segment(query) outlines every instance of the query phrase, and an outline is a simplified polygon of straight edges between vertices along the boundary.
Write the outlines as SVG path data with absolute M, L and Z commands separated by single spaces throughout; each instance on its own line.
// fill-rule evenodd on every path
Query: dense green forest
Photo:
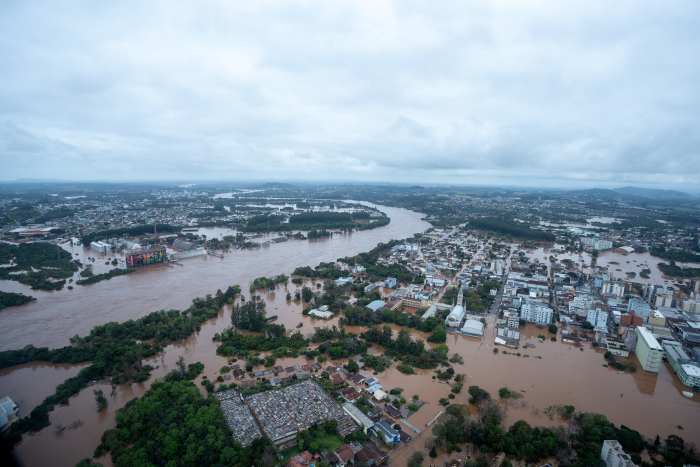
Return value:
M 78 269 L 79 262 L 72 260 L 72 255 L 58 246 L 47 243 L 23 243 L 16 246 L 5 243 L 0 243 L 0 262 L 6 263 L 13 258 L 16 265 L 0 268 L 0 279 L 16 281 L 28 285 L 35 290 L 60 290 L 66 282 L 64 279 L 70 278 Z
M 0 361 L 12 363 L 30 361 L 31 357 L 60 361 L 67 359 L 69 363 L 78 363 L 92 361 L 92 364 L 80 370 L 77 376 L 69 378 L 57 386 L 53 395 L 49 396 L 31 411 L 30 415 L 19 419 L 10 426 L 9 441 L 18 443 L 23 433 L 37 431 L 49 425 L 49 413 L 59 404 L 69 404 L 69 397 L 84 389 L 91 381 L 103 379 L 107 376 L 114 376 L 114 383 L 142 382 L 148 379 L 152 367 L 142 364 L 142 359 L 155 355 L 161 349 L 146 343 L 137 343 L 128 339 L 118 340 L 103 341 L 80 348 L 72 347 L 54 350 L 26 348 L 8 355 L 8 351 L 0 353 Z
M 254 440 L 251 448 L 243 448 L 240 443 L 235 441 L 218 402 L 211 396 L 205 399 L 193 383 L 185 381 L 155 382 L 142 397 L 128 402 L 115 416 L 116 428 L 106 431 L 102 437 L 102 442 L 95 452 L 95 457 L 109 451 L 114 467 L 129 467 L 137 465 L 187 465 L 210 466 L 239 465 L 261 467 L 269 465 L 276 452 L 275 446 L 266 438 Z
M 651 255 L 657 257 L 671 261 L 686 262 L 700 262 L 700 255 L 692 252 L 682 251 L 669 251 L 665 249 L 659 248 L 653 248 L 649 251 Z
M 327 238 L 331 236 L 332 234 L 328 231 L 324 229 L 320 230 L 315 229 L 310 231 L 307 235 L 307 239 Z
M 284 325 L 271 324 L 264 314 L 265 306 L 265 301 L 249 301 L 242 305 L 237 304 L 232 308 L 231 320 L 232 326 L 224 330 L 221 335 L 217 334 L 214 339 L 223 342 L 217 349 L 217 355 L 230 356 L 249 351 L 266 351 L 283 349 L 283 351 L 274 353 L 275 358 L 281 358 L 288 355 L 286 349 L 298 349 L 307 345 L 309 341 L 298 331 L 290 336 L 285 336 L 286 330 Z M 242 329 L 262 333 L 255 335 L 243 335 L 236 329 Z
M 11 209 L 5 210 L 5 216 L 10 220 L 16 223 L 20 224 L 24 224 L 27 220 L 38 217 L 42 214 L 35 210 L 33 205 L 29 204 L 18 204 Z
M 19 293 L 5 292 L 0 291 L 0 310 L 7 307 L 14 306 L 19 306 L 32 301 L 37 300 L 33 297 L 29 296 Z
M 475 229 L 487 230 L 504 235 L 509 235 L 515 238 L 551 242 L 555 241 L 555 235 L 540 230 L 532 229 L 528 226 L 520 225 L 513 220 L 505 221 L 498 218 L 486 217 L 484 218 L 475 218 L 469 220 L 469 226 Z
M 150 234 L 154 233 L 154 226 L 151 224 L 146 224 L 129 228 L 121 228 L 101 231 L 84 235 L 81 239 L 81 243 L 85 246 L 89 246 L 92 241 L 113 237 L 121 237 L 125 234 L 132 236 Z M 158 232 L 172 232 L 176 233 L 180 231 L 181 227 L 173 226 L 169 224 L 157 224 L 156 227 Z
M 426 349 L 422 340 L 418 339 L 412 340 L 409 332 L 407 328 L 402 328 L 399 332 L 397 338 L 393 340 L 391 328 L 386 324 L 381 327 L 375 326 L 364 332 L 361 337 L 370 343 L 376 343 L 383 346 L 385 350 L 384 355 L 392 357 L 397 357 L 402 360 L 402 364 L 425 369 L 434 368 L 441 364 L 444 365 L 449 365 L 446 356 L 448 350 L 447 346 L 442 346 L 443 353 L 435 349 Z M 442 326 L 435 326 L 433 329 L 434 332 Z M 375 371 L 380 371 L 375 367 Z
M 420 315 L 402 312 L 399 310 L 390 310 L 381 308 L 375 312 L 368 308 L 360 306 L 348 306 L 343 310 L 344 317 L 339 320 L 339 325 L 350 326 L 371 326 L 384 323 L 392 323 L 404 327 L 417 329 L 424 332 L 431 332 L 439 325 L 443 322 L 440 318 L 431 317 L 423 320 Z
M 661 262 L 657 265 L 658 269 L 665 275 L 675 277 L 683 277 L 687 278 L 700 277 L 700 268 L 696 268 L 684 267 L 678 266 L 673 260 L 669 264 Z

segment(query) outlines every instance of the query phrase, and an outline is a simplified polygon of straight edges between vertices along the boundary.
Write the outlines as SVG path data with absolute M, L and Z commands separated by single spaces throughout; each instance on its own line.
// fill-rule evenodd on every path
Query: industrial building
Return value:
M 364 433 L 367 434 L 370 429 L 374 426 L 375 422 L 373 421 L 351 402 L 346 402 L 342 407 L 359 426 L 361 426 Z
M 46 235 L 50 234 L 52 229 L 51 227 L 43 228 L 20 227 L 14 229 L 7 232 L 7 234 L 25 236 L 42 235 Z
M 193 250 L 197 247 L 194 243 L 186 241 L 182 239 L 178 238 L 172 243 L 172 247 L 175 249 L 183 251 L 188 251 Z
M 635 328 L 636 337 L 637 335 L 636 354 L 638 359 L 644 370 L 646 371 L 658 373 L 662 358 L 663 353 L 663 349 L 651 332 L 643 326 Z
M 127 267 L 135 267 L 164 262 L 166 256 L 164 247 L 156 247 L 156 248 L 129 253 L 125 255 Z
M 90 249 L 95 251 L 102 252 L 106 252 L 111 251 L 112 247 L 109 243 L 104 242 L 100 241 L 93 241 L 90 245 Z

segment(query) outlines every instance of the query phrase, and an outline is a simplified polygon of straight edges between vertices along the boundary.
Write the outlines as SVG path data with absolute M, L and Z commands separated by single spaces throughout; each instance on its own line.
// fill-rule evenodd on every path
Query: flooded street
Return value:
M 603 351 L 595 350 L 584 344 L 584 351 L 563 342 L 538 342 L 538 334 L 550 336 L 548 332 L 531 324 L 524 326 L 520 351 L 497 346 L 499 354 L 493 352 L 494 317 L 490 317 L 484 339 L 448 334 L 449 354 L 457 353 L 464 358 L 464 365 L 455 365 L 455 372 L 466 376 L 465 389 L 450 402 L 466 404 L 469 398 L 467 391 L 468 385 L 478 385 L 497 398 L 499 388 L 506 387 L 524 396 L 506 407 L 505 428 L 520 420 L 525 420 L 533 426 L 553 426 L 569 423 L 555 415 L 551 418 L 543 412 L 549 405 L 574 405 L 576 410 L 603 413 L 616 425 L 624 424 L 648 436 L 678 434 L 688 441 L 700 443 L 700 432 L 688 428 L 696 426 L 700 418 L 700 400 L 684 398 L 681 394 L 683 387 L 667 363 L 663 365 L 658 375 L 640 370 L 635 373 L 620 372 L 604 367 Z M 71 399 L 70 406 L 58 407 L 51 414 L 52 426 L 33 436 L 27 436 L 16 452 L 20 460 L 27 465 L 48 465 L 71 466 L 80 459 L 91 455 L 104 431 L 113 427 L 115 411 L 133 398 L 141 396 L 155 380 L 174 369 L 177 358 L 182 354 L 187 363 L 200 362 L 205 364 L 204 374 L 212 381 L 219 375 L 218 370 L 230 359 L 215 355 L 218 344 L 211 338 L 230 324 L 230 306 L 225 306 L 218 316 L 204 323 L 200 331 L 184 342 L 168 346 L 163 356 L 149 359 L 150 364 L 158 367 L 147 382 L 118 387 L 114 395 L 110 395 L 110 385 L 100 385 L 110 403 L 106 412 L 97 413 L 92 386 Z M 417 374 L 408 376 L 392 367 L 377 375 L 386 390 L 398 387 L 404 388 L 403 396 L 409 399 L 415 394 L 428 403 L 407 421 L 421 430 L 431 430 L 425 426 L 443 409 L 438 400 L 449 396 L 449 385 L 432 378 L 433 371 L 416 369 Z M 3 374 L 2 383 L 12 390 L 8 395 L 21 398 L 23 388 L 36 382 L 23 375 L 24 368 Z M 66 366 L 41 365 L 40 378 L 58 383 L 67 375 Z M 307 336 L 315 326 L 331 325 L 329 321 L 317 320 L 299 314 L 295 321 L 303 322 L 302 332 Z M 67 429 L 58 437 L 53 430 L 57 423 L 69 427 L 77 419 L 84 423 L 78 429 Z M 276 365 L 288 366 L 310 362 L 302 357 L 278 359 Z M 407 451 L 421 450 L 425 433 Z M 279 298 L 268 302 L 268 309 L 280 308 Z M 412 331 L 413 339 L 426 339 L 426 333 Z M 359 333 L 367 329 L 362 327 L 347 327 L 347 332 Z M 524 349 L 524 343 L 534 343 L 536 348 Z M 202 394 L 206 394 L 197 377 L 195 381 Z M 361 370 L 366 377 L 372 375 L 372 370 Z M 680 433 L 676 425 L 685 426 L 686 430 Z M 23 408 L 23 414 L 30 410 L 28 402 Z M 109 466 L 109 459 L 103 458 L 99 461 Z M 340 365 L 348 360 L 339 360 L 331 363 Z M 519 352 L 530 357 L 511 355 Z M 263 297 L 269 301 L 273 293 Z M 391 325 L 395 332 L 400 328 Z
M 530 323 L 522 328 L 521 350 L 500 347 L 494 354 L 495 317 L 490 316 L 483 339 L 448 334 L 449 356 L 457 352 L 464 360 L 464 365 L 455 365 L 455 372 L 465 376 L 464 389 L 450 402 L 466 404 L 469 398 L 467 387 L 476 384 L 496 397 L 503 386 L 524 396 L 506 407 L 505 428 L 520 419 L 541 427 L 568 423 L 544 412 L 547 407 L 561 404 L 574 405 L 577 411 L 603 413 L 616 425 L 624 424 L 649 437 L 676 434 L 700 445 L 700 431 L 692 429 L 700 420 L 700 400 L 682 397 L 683 386 L 666 363 L 658 374 L 645 372 L 625 373 L 604 367 L 603 351 L 583 345 L 584 352 L 570 344 L 538 340 L 539 333 L 551 337 L 547 331 Z M 7 331 L 0 345 L 2 349 L 19 348 L 27 344 L 54 347 L 66 346 L 69 336 L 88 333 L 94 325 L 137 318 L 157 309 L 185 309 L 193 299 L 239 283 L 248 298 L 247 284 L 256 277 L 290 273 L 296 266 L 309 266 L 365 251 L 393 238 L 405 238 L 428 227 L 419 214 L 399 209 L 383 208 L 393 220 L 384 228 L 308 242 L 291 241 L 260 249 L 227 253 L 223 260 L 209 255 L 182 260 L 184 267 L 150 266 L 138 269 L 136 273 L 89 286 L 51 293 L 31 291 L 39 300 L 26 306 L 6 309 L 0 315 L 0 322 Z M 109 384 L 96 385 L 71 398 L 69 406 L 59 407 L 49 415 L 53 425 L 34 435 L 26 435 L 14 453 L 27 466 L 52 465 L 68 467 L 93 454 L 104 431 L 114 427 L 114 413 L 131 399 L 141 396 L 155 380 L 170 372 L 181 354 L 187 363 L 202 362 L 205 366 L 204 374 L 213 382 L 229 358 L 217 356 L 213 336 L 230 325 L 231 305 L 226 305 L 216 317 L 202 324 L 202 329 L 183 342 L 169 345 L 162 354 L 147 361 L 156 368 L 147 382 L 118 387 L 113 395 Z M 31 363 L 0 371 L 0 391 L 20 403 L 20 415 L 27 415 L 57 385 L 86 366 Z M 407 421 L 424 432 L 406 448 L 406 454 L 423 448 L 423 441 L 431 432 L 427 425 L 444 409 L 438 402 L 450 394 L 450 386 L 433 378 L 434 371 L 416 369 L 417 374 L 406 376 L 393 367 L 377 375 L 386 391 L 400 386 L 407 400 L 415 394 L 428 403 Z M 257 291 L 267 305 L 267 316 L 279 315 L 275 323 L 299 330 L 306 336 L 315 328 L 336 325 L 338 318 L 323 320 L 301 315 L 302 303 L 285 301 L 285 286 L 279 285 L 274 292 Z M 109 402 L 107 410 L 97 413 L 93 390 L 102 389 Z M 276 365 L 308 364 L 304 356 L 277 360 Z M 539 250 L 527 254 L 546 262 L 552 253 Z M 27 292 L 28 287 L 8 281 L 6 290 Z M 73 246 L 80 259 L 100 255 Z M 412 330 L 413 339 L 426 340 L 428 334 Z M 346 331 L 360 334 L 367 328 L 347 326 Z M 102 258 L 95 266 L 96 272 L 108 269 Z M 302 286 L 289 283 L 287 287 L 292 294 Z M 206 394 L 199 376 L 195 381 L 202 394 Z M 578 255 L 556 255 L 560 260 L 567 256 L 578 262 Z M 54 428 L 59 424 L 67 428 L 57 434 Z M 524 343 L 534 343 L 536 348 L 524 349 Z M 108 456 L 98 461 L 111 466 Z M 685 426 L 685 431 L 676 430 L 675 425 Z M 361 371 L 366 376 L 373 375 L 371 370 Z M 624 261 L 636 259 L 639 255 L 631 255 Z M 607 254 L 597 260 L 602 264 Z M 591 259 L 584 253 L 587 265 Z M 391 324 L 395 333 L 400 328 Z

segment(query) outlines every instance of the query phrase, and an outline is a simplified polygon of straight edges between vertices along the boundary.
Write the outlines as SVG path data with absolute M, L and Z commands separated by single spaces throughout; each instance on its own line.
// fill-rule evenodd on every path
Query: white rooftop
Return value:
M 681 366 L 685 372 L 688 376 L 699 377 L 700 379 L 700 367 L 694 365 L 688 364 L 681 364 Z
M 644 340 L 648 347 L 653 350 L 659 350 L 659 351 L 663 350 L 661 346 L 653 335 L 649 330 L 644 327 L 639 327 L 635 328 L 639 334 Z

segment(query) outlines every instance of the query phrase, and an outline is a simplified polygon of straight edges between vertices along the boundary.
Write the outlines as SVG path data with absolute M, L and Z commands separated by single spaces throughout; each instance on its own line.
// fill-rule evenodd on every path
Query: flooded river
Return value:
M 449 354 L 458 353 L 464 360 L 464 365 L 456 365 L 456 372 L 466 375 L 465 388 L 452 402 L 467 404 L 466 387 L 477 384 L 496 397 L 500 388 L 505 387 L 521 393 L 524 397 L 506 408 L 505 427 L 521 419 L 538 426 L 550 426 L 568 423 L 554 416 L 550 419 L 543 411 L 547 406 L 562 404 L 574 405 L 577 411 L 603 412 L 616 425 L 624 424 L 648 436 L 677 434 L 688 441 L 700 443 L 700 431 L 692 429 L 700 420 L 700 400 L 684 398 L 680 393 L 683 387 L 668 364 L 663 365 L 659 375 L 638 370 L 635 374 L 618 372 L 604 366 L 603 352 L 584 345 L 584 351 L 559 341 L 539 343 L 537 336 L 541 334 L 552 337 L 547 331 L 530 324 L 524 327 L 520 350 L 505 349 L 511 353 L 521 352 L 525 357 L 493 352 L 494 317 L 489 317 L 484 339 L 448 334 Z M 383 208 L 392 219 L 388 227 L 310 242 L 288 242 L 257 250 L 228 253 L 224 259 L 203 256 L 183 260 L 184 267 L 169 268 L 163 265 L 144 267 L 133 274 L 92 285 L 54 293 L 30 292 L 40 300 L 27 306 L 7 309 L 0 313 L 0 324 L 7 330 L 1 343 L 3 349 L 21 347 L 29 343 L 54 347 L 66 345 L 68 336 L 87 333 L 96 324 L 137 318 L 155 310 L 187 307 L 192 299 L 240 283 L 247 298 L 247 284 L 255 277 L 289 273 L 297 266 L 309 266 L 371 249 L 377 242 L 406 237 L 427 227 L 418 214 L 399 209 Z M 50 414 L 52 426 L 32 436 L 26 435 L 15 451 L 19 460 L 26 466 L 52 465 L 73 466 L 80 459 L 91 456 L 103 432 L 114 426 L 114 412 L 135 397 L 141 396 L 154 380 L 174 369 L 176 361 L 181 354 L 187 363 L 201 362 L 205 364 L 204 374 L 212 381 L 228 359 L 216 355 L 217 342 L 212 341 L 213 336 L 229 326 L 231 306 L 225 306 L 216 317 L 204 323 L 201 330 L 184 342 L 168 346 L 163 354 L 148 360 L 156 368 L 148 382 L 118 387 L 113 395 L 109 384 L 90 387 L 72 398 L 69 406 L 58 407 Z M 6 369 L 0 372 L 0 392 L 20 403 L 21 414 L 25 415 L 66 378 L 76 374 L 84 365 L 53 365 L 34 363 Z M 431 370 L 416 370 L 418 374 L 407 376 L 392 367 L 377 375 L 385 389 L 404 387 L 403 395 L 409 399 L 415 394 L 428 403 L 407 421 L 425 432 L 406 449 L 407 453 L 423 449 L 423 441 L 431 429 L 425 426 L 443 409 L 438 400 L 450 395 L 450 387 L 432 378 Z M 277 322 L 293 329 L 302 322 L 301 332 L 308 334 L 317 326 L 337 325 L 337 320 L 316 320 L 301 314 L 302 304 L 285 301 L 285 287 L 280 284 L 274 292 L 258 292 L 267 304 L 267 315 L 279 315 Z M 105 412 L 97 413 L 92 389 L 103 389 L 110 404 Z M 282 366 L 308 362 L 303 358 L 276 360 Z M 73 247 L 82 260 L 94 252 Z M 425 340 L 426 334 L 413 331 L 413 338 Z M 348 332 L 361 333 L 365 328 L 347 327 Z M 292 294 L 300 287 L 290 283 L 286 286 Z M 112 465 L 108 456 L 98 460 L 106 465 Z M 59 424 L 68 428 L 56 434 L 55 427 Z M 525 350 L 524 343 L 533 343 L 537 348 Z M 685 431 L 676 430 L 675 425 L 685 426 Z M 373 371 L 361 371 L 368 377 Z
M 76 334 L 86 335 L 95 326 L 111 321 L 121 322 L 141 317 L 152 311 L 187 308 L 193 299 L 236 284 L 241 285 L 244 295 L 248 296 L 248 284 L 257 277 L 289 274 L 298 266 L 315 266 L 320 262 L 334 261 L 340 257 L 350 256 L 372 249 L 380 242 L 411 237 L 413 233 L 425 231 L 431 225 L 420 220 L 424 215 L 403 209 L 380 207 L 392 219 L 389 225 L 377 229 L 337 235 L 331 238 L 306 241 L 293 240 L 253 250 L 238 250 L 226 253 L 224 259 L 213 256 L 200 256 L 181 260 L 182 267 L 159 264 L 138 268 L 135 273 L 86 286 L 77 286 L 72 290 L 64 289 L 57 292 L 32 291 L 28 286 L 13 281 L 2 281 L 2 290 L 30 294 L 38 300 L 21 307 L 11 307 L 0 312 L 0 328 L 4 331 L 0 346 L 0 350 L 17 349 L 29 344 L 54 348 L 68 345 L 68 338 Z M 87 257 L 99 258 L 94 269 L 96 274 L 113 267 L 104 265 L 106 259 L 114 257 L 116 253 L 101 253 L 68 244 L 63 246 L 76 257 L 85 263 Z

